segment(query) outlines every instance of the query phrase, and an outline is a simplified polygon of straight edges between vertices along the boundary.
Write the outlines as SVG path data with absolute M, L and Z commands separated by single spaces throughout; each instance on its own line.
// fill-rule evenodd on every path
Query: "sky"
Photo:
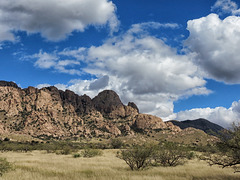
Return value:
M 222 0 L 125 0 L 31 0 L 0 0 L 0 80 L 13 81 L 23 88 L 30 86 L 40 88 L 48 86 L 55 86 L 62 90 L 69 89 L 80 95 L 87 94 L 92 98 L 105 89 L 110 89 L 116 91 L 124 104 L 135 101 L 141 112 L 156 115 L 165 120 L 182 120 L 204 118 L 228 128 L 233 122 L 238 123 L 240 118 L 240 0 Z

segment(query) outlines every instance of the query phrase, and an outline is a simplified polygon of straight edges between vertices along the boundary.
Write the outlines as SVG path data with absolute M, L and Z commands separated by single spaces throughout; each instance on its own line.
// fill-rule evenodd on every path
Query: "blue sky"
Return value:
M 86 94 L 93 97 L 105 89 L 111 89 L 116 91 L 124 103 L 131 101 L 135 102 L 143 113 L 154 114 L 166 120 L 173 119 L 182 120 L 200 118 L 206 118 L 213 122 L 217 123 L 226 127 L 233 122 L 237 122 L 240 117 L 240 99 L 239 95 L 240 85 L 240 50 L 240 2 L 228 0 L 203 0 L 199 1 L 187 0 L 130 0 L 126 1 L 120 0 L 41 0 L 2 0 L 0 4 L 0 80 L 13 81 L 23 88 L 30 86 L 41 87 L 53 85 L 63 90 L 69 89 L 81 95 Z

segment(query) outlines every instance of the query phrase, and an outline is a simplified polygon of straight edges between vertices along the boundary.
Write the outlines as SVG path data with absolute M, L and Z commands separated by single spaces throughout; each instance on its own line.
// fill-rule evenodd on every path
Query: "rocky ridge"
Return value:
M 25 89 L 21 89 L 13 82 L 0 81 L 0 134 L 12 133 L 28 135 L 35 137 L 44 139 L 48 138 L 62 139 L 70 137 L 101 137 L 105 138 L 121 136 L 132 136 L 137 132 L 147 133 L 150 131 L 166 131 L 171 134 L 176 134 L 182 131 L 179 127 L 170 122 L 167 123 L 163 122 L 161 118 L 155 116 L 139 113 L 138 107 L 133 102 L 129 102 L 128 105 L 124 105 L 117 94 L 111 90 L 105 90 L 92 99 L 89 96 L 85 95 L 80 96 L 69 90 L 64 91 L 60 90 L 53 86 L 40 89 L 33 87 L 29 87 Z
M 216 135 L 220 133 L 224 128 L 220 126 L 205 119 L 201 118 L 193 120 L 178 121 L 174 120 L 168 121 L 170 122 L 177 126 L 178 126 L 182 129 L 190 128 L 191 127 L 197 129 L 199 129 L 203 131 L 208 134 L 212 135 Z

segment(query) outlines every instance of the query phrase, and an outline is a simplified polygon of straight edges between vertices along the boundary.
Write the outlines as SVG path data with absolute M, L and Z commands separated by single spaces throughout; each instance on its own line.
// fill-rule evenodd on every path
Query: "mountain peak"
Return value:
M 92 99 L 92 101 L 96 109 L 105 115 L 110 113 L 120 107 L 124 106 L 116 92 L 115 92 L 112 90 L 105 90 L 101 92 L 98 95 Z
M 12 82 L 4 81 L 0 81 L 0 86 L 6 87 L 6 86 L 10 87 L 19 88 L 17 84 L 11 81 Z

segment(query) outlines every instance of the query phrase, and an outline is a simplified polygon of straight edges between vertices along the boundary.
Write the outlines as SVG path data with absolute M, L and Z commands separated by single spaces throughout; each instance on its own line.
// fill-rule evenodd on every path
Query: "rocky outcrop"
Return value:
M 180 127 L 176 126 L 171 122 L 165 122 L 166 125 L 168 129 L 170 129 L 172 132 L 177 133 L 182 131 Z
M 124 106 L 119 97 L 114 91 L 110 90 L 106 90 L 104 91 L 99 93 L 92 101 L 96 110 L 97 110 L 102 113 L 104 117 L 114 118 L 119 117 L 125 117 Z
M 0 82 L 0 86 L 4 87 L 8 86 L 6 87 L 10 87 L 19 88 L 17 84 L 13 82 L 1 81 Z
M 128 106 L 133 108 L 137 110 L 138 114 L 139 112 L 139 110 L 137 106 L 134 102 L 130 102 L 129 101 Z
M 167 127 L 165 123 L 163 122 L 161 118 L 155 116 L 144 114 L 138 114 L 135 118 L 132 127 L 137 130 L 140 131 L 154 130 L 161 129 L 166 129 Z
M 166 124 L 158 117 L 145 114 L 140 114 L 137 106 L 131 101 L 127 106 L 122 103 L 118 95 L 114 91 L 108 90 L 101 92 L 93 99 L 86 95 L 80 96 L 69 90 L 62 91 L 53 86 L 40 89 L 29 87 L 25 89 L 19 88 L 15 83 L 11 82 L 0 81 L 0 134 L 7 133 L 13 133 L 24 134 L 40 138 L 54 138 L 58 139 L 70 137 L 106 137 L 117 136 L 134 135 L 136 132 L 143 131 L 171 129 L 178 128 L 171 123 L 171 126 Z

